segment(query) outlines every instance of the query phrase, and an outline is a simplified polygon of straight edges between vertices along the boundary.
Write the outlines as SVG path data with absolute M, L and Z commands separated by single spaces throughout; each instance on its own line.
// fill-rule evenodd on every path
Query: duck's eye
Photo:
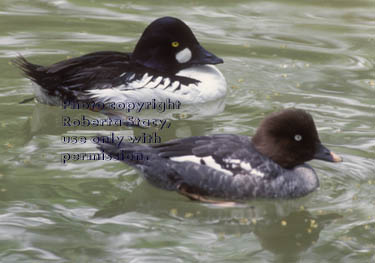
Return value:
M 178 41 L 173 41 L 171 44 L 172 47 L 176 48 L 180 45 Z
M 298 142 L 302 140 L 302 136 L 300 134 L 296 134 L 294 137 L 295 141 L 297 141 Z

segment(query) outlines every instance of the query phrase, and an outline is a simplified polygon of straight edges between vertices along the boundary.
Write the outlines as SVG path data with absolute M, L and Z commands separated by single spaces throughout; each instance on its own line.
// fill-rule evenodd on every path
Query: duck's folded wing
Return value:
M 254 147 L 248 137 L 244 136 L 225 134 L 220 135 L 193 137 L 171 141 L 171 142 L 154 146 L 159 151 L 159 156 L 179 162 L 192 162 L 215 169 L 224 173 L 234 176 L 245 176 L 266 177 L 273 176 L 278 169 L 278 166 L 268 158 L 259 153 Z
M 188 85 L 199 81 L 186 77 L 171 75 L 153 71 L 149 69 L 131 62 L 131 54 L 127 53 L 108 51 L 100 51 L 62 61 L 49 66 L 42 66 L 31 63 L 21 56 L 17 58 L 14 62 L 24 73 L 27 77 L 37 84 L 50 96 L 57 96 L 64 100 L 79 101 L 83 101 L 91 99 L 96 100 L 107 101 L 112 100 L 116 101 L 120 95 L 122 100 L 126 100 L 126 92 L 146 88 L 150 89 L 154 88 L 174 90 L 179 89 L 181 85 Z M 117 92 L 110 92 L 113 88 Z
M 261 196 L 268 191 L 267 186 L 264 182 L 276 176 L 282 168 L 266 157 L 256 151 L 249 138 L 245 136 L 231 135 L 214 135 L 212 136 L 205 136 L 193 137 L 171 141 L 165 144 L 158 145 L 152 147 L 157 151 L 159 156 L 168 159 L 169 171 L 174 171 L 174 178 L 179 191 L 192 198 L 200 200 L 201 196 L 209 196 L 226 199 L 241 199 Z

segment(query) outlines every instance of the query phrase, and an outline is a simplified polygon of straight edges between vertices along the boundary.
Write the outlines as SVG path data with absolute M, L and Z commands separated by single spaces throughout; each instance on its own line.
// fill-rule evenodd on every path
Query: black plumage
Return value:
M 49 66 L 42 66 L 31 63 L 21 56 L 14 60 L 15 64 L 22 70 L 27 78 L 39 85 L 42 96 L 37 97 L 42 103 L 54 104 L 58 101 L 67 100 L 74 102 L 86 102 L 91 99 L 96 100 L 90 93 L 91 90 L 109 90 L 120 86 L 123 91 L 144 88 L 149 83 L 145 83 L 142 87 L 132 87 L 132 82 L 142 79 L 147 74 L 152 77 L 148 82 L 153 81 L 157 78 L 161 77 L 168 80 L 169 85 L 163 88 L 172 87 L 172 83 L 177 82 L 177 87 L 173 86 L 173 90 L 179 90 L 182 85 L 196 84 L 200 82 L 198 79 L 175 75 L 181 70 L 196 65 L 223 63 L 223 60 L 204 49 L 198 42 L 190 28 L 179 19 L 171 17 L 163 17 L 154 21 L 146 28 L 132 53 L 127 53 L 111 51 L 101 51 L 61 61 Z M 186 49 L 190 54 L 190 58 L 183 62 L 177 60 L 177 54 Z

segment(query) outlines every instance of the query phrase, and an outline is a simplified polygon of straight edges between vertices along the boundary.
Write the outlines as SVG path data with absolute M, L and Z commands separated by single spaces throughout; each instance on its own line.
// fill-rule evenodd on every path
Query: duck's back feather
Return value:
M 132 63 L 131 58 L 131 53 L 127 53 L 108 51 L 102 51 L 88 54 L 83 56 L 69 59 L 59 62 L 49 66 L 42 66 L 31 63 L 21 56 L 17 58 L 14 62 L 24 73 L 27 77 L 38 85 L 40 89 L 41 97 L 50 98 L 56 97 L 60 100 L 67 100 L 76 102 L 97 101 L 103 102 L 120 98 L 126 102 L 127 92 L 132 92 L 139 89 L 151 89 L 149 83 L 157 81 L 161 78 L 166 82 L 166 80 L 170 83 L 166 87 L 171 88 L 173 83 L 178 83 L 178 86 L 183 85 L 195 84 L 200 81 L 187 77 L 167 74 L 155 71 L 138 64 Z M 112 88 L 121 93 L 121 96 L 110 97 Z M 149 76 L 151 78 L 147 81 L 143 81 Z M 129 98 L 134 100 L 131 93 Z M 45 104 L 49 102 L 42 99 Z M 180 87 L 173 87 L 174 90 Z M 142 94 L 137 91 L 136 94 Z M 134 83 L 138 85 L 131 85 Z M 140 81 L 142 85 L 139 85 Z

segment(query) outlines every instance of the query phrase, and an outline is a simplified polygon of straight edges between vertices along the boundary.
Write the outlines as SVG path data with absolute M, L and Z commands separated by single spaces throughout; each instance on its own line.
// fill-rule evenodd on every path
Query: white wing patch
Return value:
M 265 176 L 264 173 L 256 169 L 253 169 L 250 163 L 236 159 L 224 159 L 223 161 L 229 165 L 234 169 L 239 167 L 244 170 L 255 176 L 263 177 Z
M 211 157 L 213 156 L 202 157 L 198 157 L 194 155 L 188 155 L 186 156 L 174 157 L 170 158 L 171 160 L 179 162 L 193 162 L 199 164 L 203 164 L 214 169 L 225 173 L 229 175 L 233 175 L 234 174 L 230 171 L 222 168 L 220 164 L 216 163 L 216 161 Z
M 241 168 L 247 171 L 251 171 L 252 169 L 251 164 L 247 162 L 241 162 L 240 165 Z
M 262 178 L 266 175 L 264 173 L 259 171 L 260 170 L 252 169 L 251 174 L 255 175 L 256 176 L 262 177 Z

